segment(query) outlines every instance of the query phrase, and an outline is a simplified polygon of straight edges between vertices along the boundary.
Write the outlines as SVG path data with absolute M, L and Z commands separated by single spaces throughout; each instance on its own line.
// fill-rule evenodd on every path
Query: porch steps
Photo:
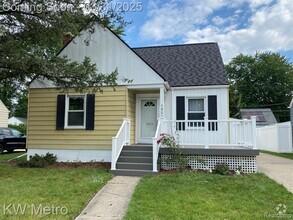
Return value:
M 153 166 L 152 161 L 152 145 L 143 144 L 139 144 L 137 145 L 130 145 L 124 146 L 121 152 L 117 162 L 116 165 L 116 170 L 111 170 L 110 172 L 115 175 L 130 176 L 136 176 L 153 175 L 157 173 L 152 171 Z

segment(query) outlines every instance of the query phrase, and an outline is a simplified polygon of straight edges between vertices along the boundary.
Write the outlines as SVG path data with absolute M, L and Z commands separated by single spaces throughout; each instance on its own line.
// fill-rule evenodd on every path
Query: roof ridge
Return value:
M 200 43 L 195 43 L 181 44 L 165 45 L 150 46 L 140 47 L 132 47 L 132 49 L 139 49 L 154 48 L 169 47 L 187 46 L 196 45 L 211 44 L 217 44 L 217 42 L 204 42 Z

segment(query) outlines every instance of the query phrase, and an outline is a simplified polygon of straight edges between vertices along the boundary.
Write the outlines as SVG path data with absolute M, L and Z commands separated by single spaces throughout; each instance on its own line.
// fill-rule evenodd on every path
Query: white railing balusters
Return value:
M 119 156 L 121 152 L 124 145 L 126 145 L 130 144 L 130 121 L 128 118 L 124 118 L 123 121 L 123 122 L 116 136 L 112 138 L 112 155 L 111 166 L 111 170 L 116 170 L 116 164 Z
M 168 133 L 174 136 L 179 135 L 180 139 L 179 144 L 181 145 L 202 146 L 205 148 L 210 148 L 210 146 L 238 146 L 256 149 L 256 120 L 253 116 L 249 121 L 248 119 L 240 120 L 236 119 L 222 120 L 209 120 L 206 116 L 203 120 L 166 120 L 162 121 L 163 127 L 160 133 Z

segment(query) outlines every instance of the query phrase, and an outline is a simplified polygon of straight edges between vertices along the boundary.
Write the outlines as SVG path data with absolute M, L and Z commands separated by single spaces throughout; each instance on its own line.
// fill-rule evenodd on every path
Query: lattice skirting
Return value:
M 241 172 L 246 173 L 254 173 L 257 171 L 256 160 L 256 156 L 228 156 L 206 155 L 183 155 L 186 157 L 187 161 L 187 166 L 190 166 L 192 170 L 193 169 L 211 169 L 213 170 L 215 165 L 219 163 L 224 163 L 228 164 L 230 169 L 233 170 L 237 170 L 240 166 L 241 168 Z M 168 170 L 176 168 L 176 164 L 173 162 L 169 162 L 169 164 L 166 160 L 171 156 L 166 154 L 162 154 L 161 157 L 161 169 L 166 170 Z

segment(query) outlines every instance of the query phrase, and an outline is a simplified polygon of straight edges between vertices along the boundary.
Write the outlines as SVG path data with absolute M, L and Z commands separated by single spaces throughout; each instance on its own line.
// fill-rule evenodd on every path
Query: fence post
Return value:
M 205 148 L 209 148 L 209 144 L 208 133 L 208 116 L 205 116 L 204 119 L 204 136 L 205 144 L 204 142 Z
M 117 139 L 118 138 L 114 137 L 112 139 L 112 155 L 111 166 L 111 170 L 116 170 L 116 155 L 117 143 Z
M 253 149 L 257 149 L 256 132 L 256 116 L 251 116 L 252 126 L 252 145 Z

